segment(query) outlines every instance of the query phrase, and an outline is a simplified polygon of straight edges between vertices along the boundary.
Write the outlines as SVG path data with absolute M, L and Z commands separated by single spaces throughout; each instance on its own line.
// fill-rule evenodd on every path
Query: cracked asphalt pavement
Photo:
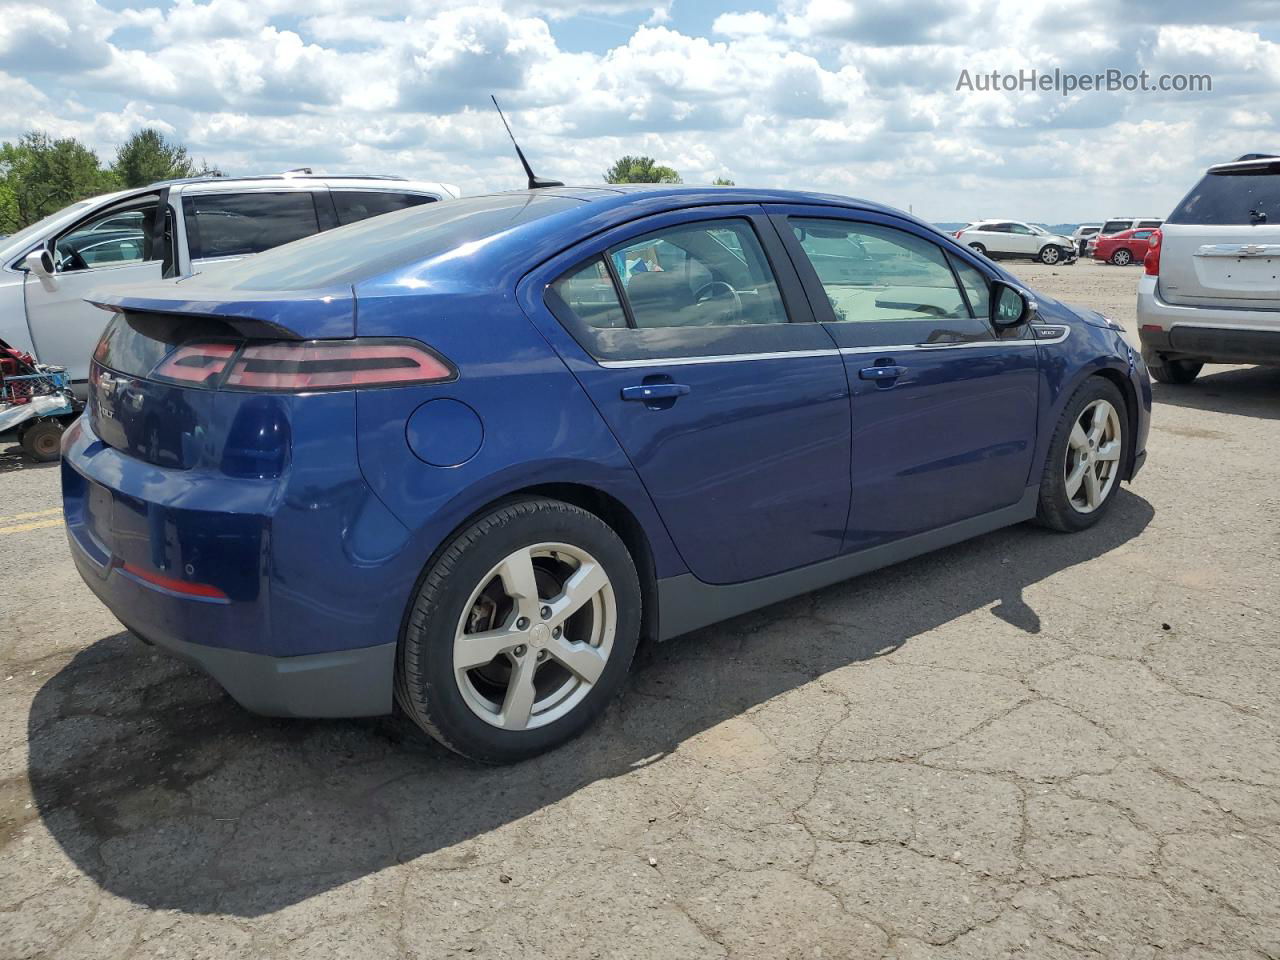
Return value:
M 393 721 L 315 722 L 262 719 L 243 712 L 205 677 L 127 636 L 75 575 L 59 523 L 57 468 L 25 466 L 11 447 L 0 454 L 0 957 L 174 957 L 789 958 L 1280 958 L 1280 484 L 1280 370 L 1212 367 L 1191 387 L 1158 386 L 1147 467 L 1098 528 L 1070 537 L 1022 525 L 725 623 L 642 653 L 629 688 L 594 732 L 552 755 L 509 769 L 479 769 L 411 735 Z M 1136 270 L 1086 264 L 1013 269 L 1046 292 L 1103 309 L 1132 329 Z

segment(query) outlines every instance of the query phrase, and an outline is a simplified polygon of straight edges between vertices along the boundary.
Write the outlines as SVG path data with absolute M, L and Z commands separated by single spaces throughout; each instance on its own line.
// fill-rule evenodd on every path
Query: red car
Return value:
M 1089 240 L 1086 253 L 1096 260 L 1124 266 L 1136 263 L 1141 265 L 1149 247 L 1149 240 L 1156 228 L 1142 228 L 1127 230 Z

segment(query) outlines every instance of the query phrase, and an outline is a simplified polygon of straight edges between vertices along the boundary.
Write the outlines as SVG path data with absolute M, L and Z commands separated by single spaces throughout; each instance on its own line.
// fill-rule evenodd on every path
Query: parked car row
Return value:
M 984 220 L 969 225 L 955 232 L 955 237 L 974 251 L 992 259 L 1029 259 L 1049 265 L 1074 262 L 1078 255 L 1076 243 L 1071 238 L 1050 233 L 1042 227 L 1024 222 L 1008 220 Z

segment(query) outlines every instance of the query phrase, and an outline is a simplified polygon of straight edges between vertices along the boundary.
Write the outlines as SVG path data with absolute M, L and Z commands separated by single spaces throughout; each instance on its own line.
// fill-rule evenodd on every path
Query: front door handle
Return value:
M 897 365 L 879 365 L 862 368 L 859 372 L 860 379 L 882 382 L 895 380 L 906 372 L 906 367 Z
M 624 401 L 634 401 L 643 402 L 647 404 L 667 400 L 673 401 L 678 398 L 687 395 L 691 392 L 691 388 L 685 384 L 662 382 L 657 382 L 625 387 L 621 391 L 621 396 Z

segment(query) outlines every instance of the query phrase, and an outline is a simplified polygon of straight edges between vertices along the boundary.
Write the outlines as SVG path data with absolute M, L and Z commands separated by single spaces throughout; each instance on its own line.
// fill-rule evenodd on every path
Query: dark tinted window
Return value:
M 651 233 L 608 251 L 622 284 L 637 328 L 786 323 L 788 319 L 775 278 L 752 227 L 744 220 L 718 220 L 685 224 Z
M 191 196 L 183 198 L 189 249 L 192 259 L 239 256 L 261 252 L 317 233 L 319 228 L 313 195 L 306 191 L 283 193 L 261 192 Z
M 371 218 L 339 231 L 327 231 L 297 244 L 272 250 L 254 258 L 204 273 L 204 282 L 241 290 L 298 290 L 349 284 L 408 264 L 428 260 L 468 243 L 487 238 L 530 221 L 584 206 L 582 200 L 551 194 L 521 192 L 461 199 L 419 207 L 394 218 Z
M 93 360 L 118 373 L 141 378 L 146 378 L 174 347 L 193 340 L 230 339 L 235 337 L 234 330 L 219 320 L 160 314 L 119 314 L 114 316 L 94 351 Z
M 577 319 L 589 326 L 598 329 L 612 329 L 627 327 L 626 318 L 615 288 L 604 261 L 598 257 L 570 271 L 552 284 L 551 290 Z
M 1132 224 L 1132 220 L 1123 219 L 1117 220 L 1107 221 L 1099 231 L 1100 235 L 1108 235 L 1120 232 L 1129 229 Z
M 1247 225 L 1257 222 L 1280 223 L 1280 164 L 1272 163 L 1264 166 L 1241 170 L 1208 173 L 1177 206 L 1167 222 L 1175 224 L 1222 225 Z M 1262 221 L 1254 214 L 1265 214 L 1266 220 Z
M 935 244 L 908 232 L 875 224 L 836 220 L 790 218 L 794 232 L 819 277 L 837 322 L 850 324 L 859 345 L 873 346 L 959 342 L 995 339 L 989 324 L 971 313 L 945 255 Z
M 377 191 L 343 191 L 333 190 L 331 194 L 336 210 L 339 224 L 344 225 L 414 206 L 432 202 L 435 198 L 419 194 L 411 194 Z

